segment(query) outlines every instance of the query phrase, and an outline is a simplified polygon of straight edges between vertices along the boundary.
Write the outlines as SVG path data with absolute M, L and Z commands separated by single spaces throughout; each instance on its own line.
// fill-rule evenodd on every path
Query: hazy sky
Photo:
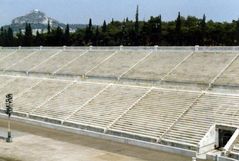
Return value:
M 180 11 L 183 16 L 191 15 L 195 16 L 200 17 L 205 13 L 208 19 L 212 19 L 216 21 L 230 21 L 233 19 L 239 19 L 239 0 L 0 0 L 0 25 L 9 24 L 13 18 L 23 15 L 29 12 L 34 9 L 38 9 L 44 12 L 49 16 L 58 20 L 64 23 L 88 23 L 89 18 L 92 18 L 94 24 L 101 24 L 105 18 L 108 22 L 113 18 L 117 20 L 121 20 L 126 17 L 129 17 L 130 19 L 134 18 L 135 14 L 136 6 L 138 3 L 140 10 L 140 19 L 147 19 L 151 16 L 156 16 L 160 14 L 162 15 L 163 20 L 171 20 L 177 18 L 177 12 Z

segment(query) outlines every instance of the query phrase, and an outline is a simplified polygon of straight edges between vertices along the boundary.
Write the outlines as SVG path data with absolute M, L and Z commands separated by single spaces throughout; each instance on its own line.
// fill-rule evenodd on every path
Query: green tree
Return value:
M 67 24 L 65 29 L 64 36 L 64 45 L 65 45 L 69 46 L 70 44 L 70 31 L 69 24 Z
M 51 28 L 50 21 L 48 19 L 47 30 L 47 31 L 48 36 L 51 32 Z
M 206 17 L 204 13 L 203 18 L 200 25 L 200 29 L 201 41 L 200 45 L 204 45 L 205 44 L 206 34 Z
M 236 22 L 235 33 L 235 44 L 238 45 L 239 45 L 239 18 Z
M 0 46 L 4 46 L 4 30 L 2 26 L 0 29 Z
M 42 46 L 44 42 L 43 41 L 42 33 L 41 35 L 38 30 L 36 33 L 34 44 L 34 46 Z
M 134 42 L 135 44 L 133 45 L 137 45 L 135 46 L 139 45 L 139 7 L 137 4 L 135 19 L 135 38 Z
M 23 45 L 26 46 L 32 46 L 33 40 L 32 29 L 30 24 L 26 24 L 25 29 L 24 41 Z
M 144 26 L 144 30 L 146 30 L 146 34 L 148 34 L 150 38 L 147 45 L 160 45 L 161 43 L 162 29 L 162 25 L 161 14 L 160 16 L 154 17 L 151 16 L 149 22 L 148 20 L 148 25 L 143 24 L 146 26 Z
M 92 20 L 90 17 L 89 22 L 89 23 L 85 31 L 85 38 L 84 36 L 85 41 L 85 45 L 91 45 L 92 43 L 93 29 L 91 28 L 93 28 L 92 24 Z
M 22 31 L 20 28 L 19 31 L 16 36 L 17 36 L 17 44 L 18 46 L 22 46 L 24 41 L 24 37 L 22 33 Z
M 14 42 L 13 31 L 11 27 L 8 27 L 7 34 L 7 44 L 5 45 L 10 46 L 14 46 Z
M 107 25 L 105 20 L 104 20 L 102 28 L 102 32 L 105 33 L 107 30 Z
M 181 28 L 182 28 L 181 17 L 180 12 L 178 12 L 178 16 L 176 20 L 175 35 L 176 41 L 176 45 L 182 45 Z
M 93 44 L 94 46 L 98 46 L 100 41 L 100 36 L 99 27 L 97 26 L 95 31 Z
M 54 31 L 53 36 L 54 43 L 52 44 L 55 46 L 62 46 L 63 44 L 63 39 L 64 35 L 63 34 L 63 30 L 58 26 L 56 30 Z

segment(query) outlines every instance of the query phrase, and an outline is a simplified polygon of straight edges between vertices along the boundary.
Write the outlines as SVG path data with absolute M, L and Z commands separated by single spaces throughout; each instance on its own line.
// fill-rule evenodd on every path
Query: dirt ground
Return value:
M 2 139 L 0 142 L 0 161 L 190 161 L 193 159 L 190 158 L 168 153 L 152 150 L 142 148 L 118 143 L 94 138 L 58 131 L 53 130 L 15 122 L 12 122 L 13 136 L 13 143 L 7 143 Z M 0 120 L 0 136 L 6 136 L 6 128 L 5 128 L 7 124 L 6 120 Z

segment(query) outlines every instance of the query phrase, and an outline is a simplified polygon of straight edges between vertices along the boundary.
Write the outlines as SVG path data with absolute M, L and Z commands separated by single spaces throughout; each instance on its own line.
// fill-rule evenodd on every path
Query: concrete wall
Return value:
M 203 154 L 211 150 L 213 150 L 216 143 L 216 127 L 214 124 L 207 133 L 200 142 L 199 145 L 199 152 L 197 153 L 202 154 Z
M 238 160 L 226 157 L 220 156 L 217 158 L 217 161 L 238 161 Z
M 102 139 L 109 140 L 126 144 L 134 145 L 142 147 L 161 151 L 166 152 L 179 154 L 185 156 L 191 157 L 195 157 L 196 156 L 196 152 L 179 148 L 169 146 L 155 143 L 151 143 L 133 139 L 116 136 L 110 135 L 105 134 L 87 130 L 79 129 L 73 127 L 69 127 L 62 125 L 58 125 L 50 123 L 34 120 L 27 118 L 23 118 L 15 116 L 12 116 L 12 120 L 17 121 L 24 123 L 31 124 L 37 126 L 63 131 L 88 136 Z M 3 119 L 7 119 L 7 116 L 4 114 L 0 114 L 0 118 Z

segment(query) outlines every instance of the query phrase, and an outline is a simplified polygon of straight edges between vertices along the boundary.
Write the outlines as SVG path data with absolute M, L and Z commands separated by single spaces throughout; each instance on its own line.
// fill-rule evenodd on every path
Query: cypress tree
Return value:
M 155 39 L 153 40 L 155 40 L 153 45 L 159 45 L 161 43 L 162 31 L 162 24 L 161 15 L 157 16 L 159 17 L 154 18 L 154 24 L 155 22 L 154 27 L 153 31 L 152 29 L 153 35 L 155 35 Z
M 7 46 L 14 46 L 14 42 L 13 31 L 11 27 L 8 27 L 7 34 Z
M 95 33 L 95 40 L 94 45 L 98 46 L 99 44 L 99 40 L 100 36 L 99 27 L 97 26 Z
M 90 17 L 89 22 L 88 28 L 90 32 L 91 30 L 92 32 L 92 19 Z
M 236 22 L 236 28 L 235 35 L 236 45 L 239 45 L 239 18 Z
M 159 41 L 158 39 L 159 44 L 161 44 L 162 34 L 162 19 L 160 14 L 159 18 L 158 27 Z
M 7 30 L 5 29 L 4 28 L 2 32 L 3 46 L 8 46 L 8 41 L 7 34 Z
M 49 45 L 53 45 L 53 43 L 54 43 L 52 39 L 53 39 L 51 35 L 52 30 L 51 27 L 50 22 L 48 19 L 47 31 L 46 38 L 45 36 L 46 41 L 46 45 L 51 46 Z
M 105 33 L 107 30 L 107 25 L 105 20 L 104 20 L 102 28 L 102 32 Z
M 127 16 L 126 19 L 126 23 L 130 21 L 129 20 Z
M 36 33 L 35 42 L 34 46 L 35 45 L 39 46 L 43 45 L 43 42 L 41 34 L 40 34 L 38 30 Z
M 85 45 L 91 45 L 92 41 L 91 43 L 92 39 L 92 33 L 93 35 L 92 26 L 92 20 L 90 17 L 88 27 L 86 28 L 85 35 Z
M 67 24 L 65 29 L 64 36 L 64 45 L 70 45 L 70 31 L 69 24 Z
M 3 46 L 4 42 L 4 40 L 3 36 L 4 30 L 2 26 L 0 29 L 0 46 Z
M 204 43 L 206 35 L 206 17 L 204 13 L 203 18 L 201 22 L 200 28 L 201 36 L 201 44 L 199 45 L 204 45 Z
M 19 31 L 17 34 L 17 44 L 18 46 L 22 46 L 23 44 L 23 37 L 22 30 L 20 28 Z
M 139 7 L 137 4 L 135 19 L 135 44 L 136 46 L 139 45 L 139 39 L 138 41 L 139 37 Z
M 139 31 L 139 6 L 137 5 L 136 13 L 135 20 L 135 32 L 138 33 Z
M 114 19 L 112 17 L 111 24 L 114 24 Z
M 182 44 L 181 33 L 181 24 L 182 26 L 181 21 L 181 17 L 180 12 L 178 12 L 178 16 L 176 20 L 176 26 L 175 30 L 176 38 L 176 45 L 181 45 Z
M 47 32 L 48 36 L 49 35 L 51 31 L 50 21 L 48 19 Z
M 54 37 L 55 41 L 54 45 L 58 46 L 62 46 L 63 44 L 63 40 L 62 42 L 63 37 L 63 33 L 62 29 L 58 26 L 55 32 Z
M 22 45 L 27 46 L 32 46 L 33 38 L 32 33 L 32 29 L 30 24 L 26 24 L 25 31 L 24 40 L 24 44 Z

